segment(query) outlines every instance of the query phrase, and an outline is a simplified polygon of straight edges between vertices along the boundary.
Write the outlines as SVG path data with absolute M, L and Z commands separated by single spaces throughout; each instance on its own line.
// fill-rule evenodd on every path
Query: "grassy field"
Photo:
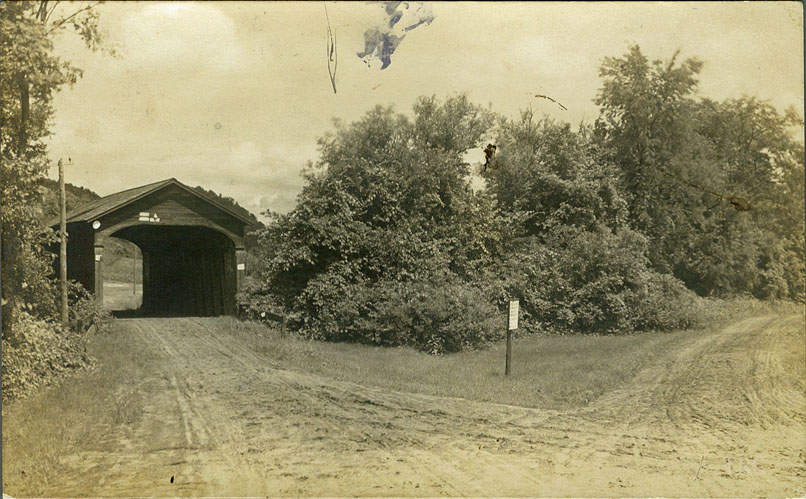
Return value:
M 535 335 L 514 337 L 512 375 L 504 377 L 505 342 L 501 341 L 485 350 L 463 352 L 442 357 L 436 357 L 408 348 L 392 348 L 343 343 L 332 343 L 304 340 L 292 335 L 282 337 L 279 332 L 265 325 L 239 321 L 233 318 L 223 317 L 217 319 L 216 327 L 224 334 L 235 335 L 254 351 L 264 355 L 281 367 L 318 374 L 326 377 L 392 390 L 450 397 L 457 397 L 510 405 L 561 410 L 585 406 L 603 394 L 621 386 L 643 368 L 663 360 L 669 353 L 696 339 L 703 331 L 649 332 L 619 336 L 571 335 L 567 336 Z M 728 323 L 756 313 L 771 310 L 771 305 L 752 300 L 717 304 L 726 311 L 723 315 Z M 791 310 L 793 305 L 780 305 Z M 721 322 L 714 327 L 725 327 Z
M 133 286 L 131 282 L 114 282 L 106 281 L 104 284 L 104 307 L 109 310 L 115 311 L 126 310 L 136 310 L 142 305 L 142 284 L 136 284 L 136 294 L 132 288 Z
M 648 364 L 659 361 L 667 352 L 692 339 L 697 331 L 681 331 L 669 333 L 647 333 L 628 336 L 536 336 L 518 337 L 513 340 L 513 372 L 508 378 L 504 376 L 505 342 L 500 342 L 488 349 L 436 357 L 407 348 L 391 348 L 342 343 L 337 344 L 303 340 L 293 336 L 281 337 L 279 333 L 262 325 L 237 321 L 231 318 L 218 318 L 217 328 L 224 334 L 235 335 L 252 349 L 285 368 L 318 374 L 326 377 L 387 389 L 539 408 L 562 409 L 584 406 L 606 392 L 619 386 Z
M 140 307 L 142 302 L 142 256 L 134 245 L 118 238 L 110 238 L 111 244 L 106 260 L 104 271 L 104 305 L 106 309 L 115 311 L 128 310 L 134 310 Z M 136 282 L 137 293 L 132 293 L 133 282 Z M 137 250 L 137 260 L 131 255 Z

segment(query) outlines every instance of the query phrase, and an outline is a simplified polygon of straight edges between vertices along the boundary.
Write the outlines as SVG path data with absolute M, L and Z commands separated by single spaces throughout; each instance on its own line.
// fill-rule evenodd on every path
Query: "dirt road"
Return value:
M 148 359 L 149 369 L 139 378 L 117 388 L 118 408 L 132 406 L 131 422 L 97 427 L 98 451 L 83 451 L 59 458 L 57 479 L 35 486 L 19 476 L 3 476 L 10 495 L 111 496 L 129 495 L 150 496 L 609 496 L 802 496 L 806 491 L 806 399 L 804 395 L 804 369 L 792 373 L 789 362 L 805 344 L 802 315 L 770 316 L 749 319 L 723 330 L 706 334 L 653 363 L 622 389 L 608 394 L 584 409 L 564 413 L 386 391 L 274 368 L 232 337 L 217 335 L 203 319 L 134 319 L 117 321 L 120 348 Z

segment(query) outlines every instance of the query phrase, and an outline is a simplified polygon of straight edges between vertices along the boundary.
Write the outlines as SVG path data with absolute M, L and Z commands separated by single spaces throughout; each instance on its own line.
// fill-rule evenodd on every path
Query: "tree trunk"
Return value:
M 29 83 L 24 74 L 17 74 L 17 81 L 20 93 L 21 110 L 18 137 L 18 154 L 21 158 L 24 153 L 27 145 L 27 127 L 29 119 L 29 109 L 30 105 L 29 88 Z

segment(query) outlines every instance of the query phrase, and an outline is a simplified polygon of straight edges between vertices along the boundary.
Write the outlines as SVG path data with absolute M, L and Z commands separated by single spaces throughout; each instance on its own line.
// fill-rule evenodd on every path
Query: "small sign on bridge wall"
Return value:
M 159 216 L 155 213 L 145 212 L 140 212 L 139 215 L 139 221 L 144 222 L 159 222 L 160 220 Z

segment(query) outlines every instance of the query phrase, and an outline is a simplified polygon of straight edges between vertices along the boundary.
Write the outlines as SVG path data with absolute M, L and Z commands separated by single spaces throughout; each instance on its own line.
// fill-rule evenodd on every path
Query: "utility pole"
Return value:
M 64 177 L 64 167 L 61 158 L 58 162 L 60 203 L 60 276 L 61 298 L 61 322 L 64 327 L 69 327 L 68 302 L 67 263 L 67 241 L 66 218 L 66 197 Z

